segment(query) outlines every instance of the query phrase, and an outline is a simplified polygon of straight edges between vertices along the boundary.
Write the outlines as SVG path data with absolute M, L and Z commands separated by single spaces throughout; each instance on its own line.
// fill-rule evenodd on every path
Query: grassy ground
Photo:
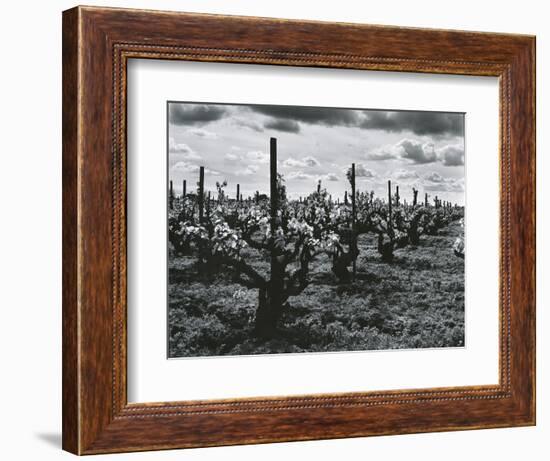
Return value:
M 453 223 L 438 236 L 422 236 L 420 245 L 396 250 L 393 264 L 382 263 L 376 249 L 376 242 L 373 236 L 362 236 L 359 242 L 360 254 L 357 264 L 357 276 L 355 282 L 345 285 L 339 284 L 332 273 L 329 259 L 321 256 L 312 266 L 311 283 L 301 295 L 290 298 L 290 307 L 283 316 L 278 338 L 265 343 L 253 338 L 252 331 L 258 293 L 233 283 L 229 274 L 216 274 L 211 281 L 197 277 L 196 258 L 187 257 L 169 258 L 169 352 L 171 357 L 256 354 L 268 353 L 367 350 L 407 348 L 455 347 L 464 345 L 464 261 L 453 254 L 452 244 L 461 231 L 459 223 Z M 245 260 L 264 272 L 268 270 L 268 263 L 252 253 Z

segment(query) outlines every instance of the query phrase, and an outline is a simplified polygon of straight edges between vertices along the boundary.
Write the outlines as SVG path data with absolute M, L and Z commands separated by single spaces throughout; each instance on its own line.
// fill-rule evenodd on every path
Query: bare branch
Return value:
M 269 245 L 268 244 L 263 242 L 259 242 L 253 239 L 250 235 L 246 234 L 242 234 L 242 237 L 245 242 L 252 248 L 258 250 L 265 250 L 269 249 Z
M 263 276 L 257 272 L 254 268 L 246 263 L 241 259 L 237 260 L 227 256 L 222 259 L 226 264 L 233 267 L 245 275 L 250 279 L 249 285 L 242 284 L 250 288 L 261 288 L 266 287 L 267 283 Z
M 317 254 L 321 253 L 323 251 L 312 252 L 310 248 L 306 245 L 302 247 L 300 255 L 300 267 L 289 279 L 282 297 L 284 302 L 291 296 L 299 295 L 309 284 L 308 278 L 307 278 L 309 271 L 309 264 Z

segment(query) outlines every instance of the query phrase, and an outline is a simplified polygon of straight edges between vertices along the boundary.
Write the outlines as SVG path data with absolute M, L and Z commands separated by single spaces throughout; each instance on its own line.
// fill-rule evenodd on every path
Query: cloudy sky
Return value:
M 205 166 L 205 188 L 214 191 L 216 181 L 228 180 L 228 193 L 233 196 L 238 182 L 244 197 L 251 195 L 257 190 L 264 194 L 269 192 L 269 137 L 276 137 L 278 149 L 278 171 L 284 175 L 289 197 L 294 198 L 306 195 L 314 190 L 319 179 L 335 199 L 343 196 L 349 185 L 345 175 L 352 162 L 356 163 L 357 189 L 363 191 L 374 190 L 377 195 L 387 196 L 387 179 L 400 186 L 400 196 L 412 202 L 412 186 L 420 190 L 419 199 L 424 197 L 424 193 L 464 205 L 464 115 L 460 113 L 373 110 L 264 105 L 231 105 L 170 102 L 168 108 L 169 128 L 168 132 L 169 176 L 177 193 L 181 193 L 183 179 L 187 180 L 188 191 L 196 188 L 199 166 Z

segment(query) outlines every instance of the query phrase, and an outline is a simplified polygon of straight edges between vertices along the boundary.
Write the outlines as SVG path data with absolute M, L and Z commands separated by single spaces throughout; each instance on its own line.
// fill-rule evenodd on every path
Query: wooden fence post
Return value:
M 270 309 L 272 311 L 268 316 L 271 322 L 278 317 L 278 313 L 273 311 L 273 309 L 278 309 L 282 302 L 282 294 L 284 290 L 284 282 L 285 264 L 281 262 L 281 255 L 284 254 L 284 250 L 276 246 L 275 236 L 278 228 L 278 213 L 279 197 L 277 167 L 277 138 L 270 138 L 270 209 L 272 242 L 270 264 L 270 281 L 269 285 Z M 274 323 L 269 327 L 274 328 Z
M 271 211 L 270 209 L 271 217 L 271 228 L 272 236 L 274 236 L 276 228 L 277 208 L 278 201 L 277 180 L 277 138 L 270 138 L 270 195 Z
M 199 175 L 199 184 L 198 197 L 199 215 L 199 226 L 203 225 L 204 211 L 204 166 L 200 166 Z M 202 243 L 199 239 L 198 246 L 198 251 L 199 255 L 198 260 L 198 269 L 201 274 L 204 272 L 204 248 Z
M 174 198 L 173 191 L 173 182 L 174 181 L 170 180 L 169 185 L 169 208 L 172 209 L 173 209 L 173 202 Z
M 356 223 L 356 178 L 355 163 L 352 163 L 351 180 L 351 189 L 352 195 L 351 199 L 352 203 L 352 232 L 351 241 L 353 245 L 353 251 L 355 252 L 357 248 Z M 353 279 L 355 282 L 356 276 L 356 259 L 354 256 L 353 261 Z M 347 202 L 347 195 L 346 200 Z
M 182 195 L 185 199 L 186 196 L 186 180 L 183 180 L 183 184 Z
M 391 225 L 392 209 L 391 184 L 391 180 L 388 180 L 388 227 L 392 226 Z
M 236 200 L 239 201 L 240 195 L 240 184 L 237 184 L 236 196 Z
M 202 224 L 204 215 L 204 167 L 202 166 L 200 167 L 199 178 L 199 189 L 198 193 L 199 213 L 199 224 Z
M 399 193 L 399 186 L 396 186 L 396 207 L 399 207 L 400 198 Z

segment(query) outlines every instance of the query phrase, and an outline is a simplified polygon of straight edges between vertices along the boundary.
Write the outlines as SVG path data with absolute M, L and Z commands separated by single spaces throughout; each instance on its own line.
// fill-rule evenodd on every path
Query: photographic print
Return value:
M 169 101 L 167 107 L 168 358 L 461 347 L 465 346 L 464 290 L 465 134 L 463 113 L 347 108 L 233 104 Z

